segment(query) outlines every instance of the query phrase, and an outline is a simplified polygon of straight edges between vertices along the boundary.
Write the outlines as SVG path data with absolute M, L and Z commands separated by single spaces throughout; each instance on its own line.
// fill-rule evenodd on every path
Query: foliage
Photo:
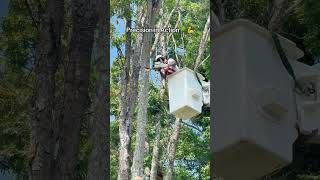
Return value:
M 0 81 L 0 130 L 0 170 L 15 172 L 19 176 L 26 176 L 27 174 L 26 167 L 27 169 L 27 159 L 29 143 L 29 119 L 30 119 L 28 111 L 29 109 L 29 99 L 30 89 L 22 86 L 18 83 L 14 85 L 4 81 Z
M 170 58 L 178 59 L 180 65 L 193 69 L 198 52 L 199 44 L 202 36 L 202 32 L 209 13 L 208 5 L 210 1 L 206 0 L 193 1 L 187 0 L 182 0 L 173 14 L 169 22 L 169 27 L 176 27 L 180 29 L 180 33 L 174 33 L 169 36 L 167 50 Z M 177 147 L 175 173 L 174 179 L 208 179 L 209 175 L 209 131 L 210 122 L 209 113 L 205 116 L 199 116 L 193 121 L 188 122 L 191 126 L 183 124 L 180 133 L 179 142 Z M 147 133 L 147 153 L 145 157 L 144 167 L 151 167 L 152 153 L 156 132 L 156 121 L 161 117 L 160 162 L 162 171 L 166 172 L 167 158 L 166 149 L 171 135 L 174 129 L 175 118 L 169 112 L 167 91 L 165 94 L 163 103 L 160 99 L 160 91 L 158 82 L 155 80 L 159 77 L 156 74 L 156 78 L 151 80 L 149 88 L 148 109 L 148 119 L 146 131 Z M 113 61 L 111 71 L 111 113 L 117 118 L 111 124 L 111 175 L 112 179 L 117 177 L 119 138 L 118 124 L 119 110 L 119 90 L 120 74 L 125 60 L 118 56 Z M 111 1 L 113 18 L 117 19 L 112 26 L 112 40 L 111 45 L 116 51 L 118 47 L 123 47 L 126 36 L 118 33 L 116 27 L 116 23 L 121 22 L 126 15 L 123 14 L 129 1 L 121 0 L 123 1 Z M 203 59 L 207 58 L 199 70 L 205 76 L 210 80 L 210 51 L 208 42 Z M 157 18 L 158 22 L 164 19 L 176 5 L 176 0 L 166 0 L 164 3 L 164 15 Z M 131 140 L 131 147 L 132 153 L 135 146 L 135 134 L 136 122 L 134 119 Z M 137 2 L 132 2 L 131 6 L 132 20 L 136 18 L 135 12 L 140 3 L 138 0 Z M 156 54 L 159 53 L 159 44 L 156 50 Z M 132 35 L 134 45 L 136 36 Z M 201 129 L 200 132 L 194 129 Z M 181 18 L 178 14 L 181 13 Z
M 0 124 L 0 170 L 13 172 L 19 177 L 27 177 L 28 158 L 28 154 L 30 138 L 30 103 L 32 90 L 31 87 L 33 76 L 31 72 L 33 66 L 35 46 L 37 31 L 28 13 L 27 8 L 24 3 L 16 0 L 10 0 L 10 7 L 8 16 L 4 17 L 1 22 L 1 30 L 0 35 L 1 39 L 0 44 Z

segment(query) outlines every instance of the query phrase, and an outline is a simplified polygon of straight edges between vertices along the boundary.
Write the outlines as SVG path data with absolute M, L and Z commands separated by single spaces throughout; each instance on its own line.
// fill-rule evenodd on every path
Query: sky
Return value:
M 111 16 L 111 22 L 115 27 L 116 31 L 116 35 L 117 37 L 121 37 L 125 32 L 125 21 L 122 19 L 117 18 L 117 16 L 113 16 L 112 18 Z M 150 80 L 154 82 L 156 85 L 160 84 L 160 77 L 159 73 L 155 72 L 156 71 L 151 71 L 150 76 Z M 117 56 L 117 51 L 115 47 L 110 46 L 110 67 L 112 67 L 112 64 L 115 59 Z M 123 53 L 125 51 L 125 47 L 123 46 L 122 45 L 122 49 Z
M 9 0 L 0 0 L 0 20 L 5 16 L 7 15 L 8 11 Z M 0 31 L 2 31 L 1 28 L 0 26 Z
M 112 16 L 111 18 L 111 22 L 115 27 L 116 31 L 115 33 L 116 37 L 121 37 L 125 32 L 125 21 L 122 19 L 117 18 L 117 16 Z M 161 84 L 160 83 L 160 76 L 158 72 L 152 71 L 151 70 L 150 76 L 150 80 L 156 84 L 157 85 Z M 112 64 L 115 59 L 117 56 L 117 49 L 114 47 L 110 46 L 110 67 L 112 67 Z M 115 118 L 114 116 L 110 116 L 110 120 L 111 122 L 115 120 Z M 126 51 L 125 50 L 124 44 L 122 47 L 122 52 Z
M 5 16 L 8 12 L 8 8 L 9 0 L 0 0 L 0 17 L 1 17 Z
M 111 22 L 115 27 L 116 31 L 116 35 L 117 37 L 121 37 L 125 32 L 125 23 L 123 19 L 118 19 L 118 20 L 117 22 L 117 18 L 118 17 L 114 16 L 111 18 Z M 110 67 L 111 67 L 114 60 L 117 56 L 117 52 L 116 48 L 115 48 L 111 46 L 110 47 Z M 123 53 L 125 48 L 124 47 L 123 48 L 122 47 Z
M 118 37 L 122 36 L 125 32 L 125 24 L 124 20 L 118 19 L 118 24 L 117 22 L 117 18 L 118 17 L 115 16 L 111 17 L 111 23 L 115 26 L 116 32 L 116 36 Z M 117 56 L 117 52 L 116 48 L 115 48 L 111 46 L 110 47 L 110 67 L 112 67 L 112 64 L 115 59 Z M 114 116 L 110 116 L 110 122 L 114 121 L 115 119 L 115 117 Z M 125 49 L 124 47 L 123 47 L 122 48 L 123 53 Z

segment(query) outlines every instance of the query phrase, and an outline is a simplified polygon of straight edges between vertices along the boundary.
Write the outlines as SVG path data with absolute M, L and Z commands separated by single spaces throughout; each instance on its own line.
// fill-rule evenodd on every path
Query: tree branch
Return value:
M 203 31 L 202 37 L 200 43 L 198 52 L 198 56 L 197 56 L 194 68 L 194 70 L 195 72 L 198 68 L 200 64 L 201 60 L 202 57 L 206 48 L 206 44 L 207 44 L 209 38 L 210 26 L 210 15 L 209 15 Z
M 166 27 L 168 26 L 172 16 L 174 12 L 175 12 L 179 5 L 180 1 L 181 0 L 176 0 L 176 4 L 174 8 L 172 9 L 170 13 L 167 17 L 165 23 L 163 23 L 164 21 L 163 19 L 159 22 L 157 27 L 159 28 L 160 27 Z M 156 33 L 155 35 L 155 39 L 150 52 L 151 57 L 154 52 L 157 44 L 158 44 L 159 38 L 161 34 L 162 33 Z M 163 3 L 161 8 L 162 9 L 163 7 Z

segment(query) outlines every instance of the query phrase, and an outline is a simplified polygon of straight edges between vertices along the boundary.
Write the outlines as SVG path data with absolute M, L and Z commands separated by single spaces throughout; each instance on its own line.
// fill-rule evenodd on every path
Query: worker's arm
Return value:
M 163 63 L 157 62 L 155 63 L 153 68 L 155 69 L 159 69 L 167 67 L 168 65 Z

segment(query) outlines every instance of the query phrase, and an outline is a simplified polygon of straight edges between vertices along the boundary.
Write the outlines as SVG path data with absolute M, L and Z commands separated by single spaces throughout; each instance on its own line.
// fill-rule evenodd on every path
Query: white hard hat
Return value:
M 168 64 L 171 65 L 177 64 L 176 63 L 176 61 L 174 59 L 170 58 L 168 60 Z
M 161 58 L 163 59 L 164 57 L 161 55 L 157 55 L 156 57 L 156 61 L 157 60 Z

